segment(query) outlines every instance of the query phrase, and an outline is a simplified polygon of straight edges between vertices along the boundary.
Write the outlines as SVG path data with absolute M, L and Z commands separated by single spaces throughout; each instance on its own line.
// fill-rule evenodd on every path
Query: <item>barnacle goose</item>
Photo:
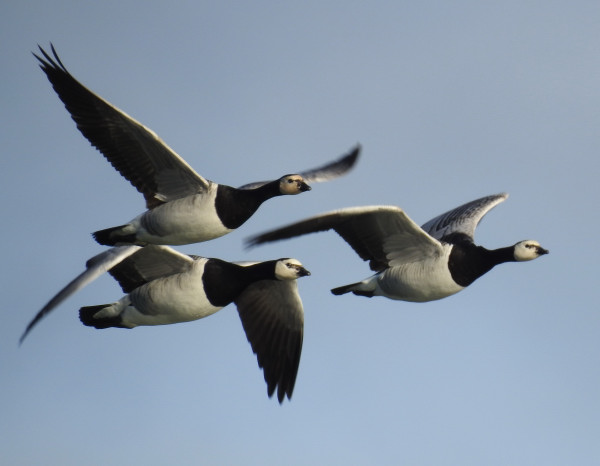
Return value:
M 383 296 L 391 299 L 418 302 L 437 300 L 459 292 L 497 265 L 506 262 L 533 260 L 549 252 L 536 241 L 530 240 L 521 241 L 512 246 L 491 250 L 474 244 L 475 227 L 487 212 L 507 198 L 507 194 L 502 193 L 475 200 L 447 212 L 429 221 L 420 227 L 409 218 L 401 208 L 392 206 L 372 206 L 347 208 L 323 214 L 249 238 L 247 244 L 251 246 L 320 231 L 333 229 L 348 243 L 363 260 L 368 260 L 374 275 L 359 282 L 331 289 L 333 294 L 338 295 L 350 292 L 364 297 Z
M 138 249 L 108 270 L 119 283 L 126 295 L 114 303 L 84 307 L 80 308 L 80 319 L 83 324 L 100 329 L 113 327 L 132 328 L 137 326 L 160 325 L 191 321 L 207 317 L 231 303 L 235 303 L 248 340 L 258 360 L 258 365 L 263 369 L 269 397 L 277 390 L 277 398 L 281 404 L 285 396 L 291 398 L 299 365 L 303 336 L 303 307 L 298 291 L 296 279 L 310 274 L 298 260 L 289 258 L 256 263 L 237 264 L 218 259 L 184 255 L 166 246 L 149 245 Z
M 81 132 L 105 157 L 145 198 L 147 210 L 124 225 L 97 231 L 92 235 L 102 245 L 145 244 L 161 244 L 182 245 L 210 240 L 224 235 L 238 228 L 251 217 L 263 202 L 276 196 L 298 194 L 311 189 L 308 183 L 326 181 L 345 174 L 354 166 L 360 151 L 359 144 L 346 155 L 328 164 L 296 174 L 288 174 L 276 180 L 251 183 L 238 188 L 216 183 L 206 179 L 193 170 L 188 163 L 163 142 L 155 133 L 81 84 L 67 71 L 51 44 L 53 58 L 39 46 L 43 58 L 34 54 L 47 77 Z

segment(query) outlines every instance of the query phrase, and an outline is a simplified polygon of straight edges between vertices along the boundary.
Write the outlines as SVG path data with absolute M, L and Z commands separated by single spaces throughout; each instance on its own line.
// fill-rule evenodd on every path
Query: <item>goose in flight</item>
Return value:
M 184 255 L 166 246 L 149 245 L 141 247 L 109 269 L 109 273 L 118 281 L 125 295 L 114 303 L 84 307 L 80 309 L 80 319 L 83 324 L 99 329 L 115 327 L 131 329 L 138 326 L 161 325 L 192 321 L 209 316 L 231 303 L 235 303 L 247 338 L 258 360 L 259 367 L 263 369 L 269 397 L 276 391 L 280 404 L 285 397 L 291 398 L 299 365 L 303 338 L 303 307 L 298 291 L 296 279 L 310 274 L 298 260 L 288 258 L 263 262 L 237 264 L 218 259 Z
M 276 196 L 298 194 L 311 189 L 308 183 L 327 181 L 345 174 L 354 166 L 360 152 L 360 144 L 353 148 L 348 154 L 320 167 L 295 174 L 287 174 L 275 180 L 250 183 L 238 188 L 216 183 L 206 179 L 192 169 L 190 165 L 159 138 L 157 134 L 84 86 L 69 73 L 51 44 L 52 56 L 39 46 L 41 56 L 34 54 L 44 72 L 82 134 L 100 151 L 116 170 L 132 184 L 145 198 L 147 210 L 125 224 L 94 232 L 93 237 L 102 245 L 149 244 L 161 244 L 180 245 L 206 241 L 222 236 L 238 228 L 252 216 L 263 202 Z
M 391 299 L 415 302 L 424 302 L 441 299 L 461 291 L 498 264 L 533 260 L 549 252 L 534 240 L 520 241 L 512 246 L 491 250 L 474 244 L 475 228 L 486 213 L 507 198 L 507 194 L 502 193 L 485 197 L 469 202 L 430 220 L 421 227 L 411 220 L 401 208 L 393 206 L 371 206 L 346 208 L 326 213 L 251 237 L 246 243 L 251 246 L 321 231 L 335 230 L 355 251 L 363 260 L 368 261 L 375 274 L 361 281 L 332 289 L 332 294 L 339 295 L 351 292 L 357 295 L 369 297 L 384 296 Z

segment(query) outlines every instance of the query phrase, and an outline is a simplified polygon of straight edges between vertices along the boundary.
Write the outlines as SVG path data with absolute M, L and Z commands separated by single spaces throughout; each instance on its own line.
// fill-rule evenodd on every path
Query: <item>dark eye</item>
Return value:
M 530 249 L 534 247 L 532 244 L 526 244 L 525 247 Z
M 289 179 L 287 180 L 288 184 L 294 183 L 293 182 L 293 180 L 291 179 Z

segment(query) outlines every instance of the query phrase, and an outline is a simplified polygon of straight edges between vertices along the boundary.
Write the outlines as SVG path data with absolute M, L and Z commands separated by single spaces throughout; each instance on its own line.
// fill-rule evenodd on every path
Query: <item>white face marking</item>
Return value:
M 304 181 L 302 176 L 293 174 L 295 175 L 286 175 L 280 179 L 279 187 L 281 194 L 288 195 L 294 195 L 311 189 Z
M 295 259 L 280 259 L 276 264 L 275 271 L 275 275 L 277 279 L 282 280 L 293 280 L 303 276 L 311 275 L 309 271 L 305 269 L 299 261 Z
M 527 240 L 517 243 L 514 247 L 514 257 L 516 261 L 527 261 L 535 259 L 544 254 L 548 253 L 537 241 L 533 240 Z

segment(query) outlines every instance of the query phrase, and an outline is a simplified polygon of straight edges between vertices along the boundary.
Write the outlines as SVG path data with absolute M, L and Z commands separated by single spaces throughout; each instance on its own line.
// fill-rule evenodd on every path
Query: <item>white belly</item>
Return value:
M 200 319 L 219 311 L 222 307 L 213 306 L 209 301 L 203 289 L 202 282 L 202 276 L 206 259 L 195 262 L 191 271 L 159 279 L 134 290 L 129 296 L 130 304 L 121 314 L 124 324 L 129 326 L 146 325 L 159 325 L 190 321 Z
M 375 294 L 385 296 L 392 299 L 416 302 L 423 302 L 441 299 L 456 293 L 464 289 L 453 280 L 447 266 L 447 257 L 443 256 L 437 260 L 410 263 L 392 267 L 375 276 L 377 283 Z
M 232 231 L 224 226 L 216 213 L 215 204 L 216 190 L 212 190 L 207 193 L 194 195 L 168 202 L 144 213 L 131 222 L 136 228 L 136 236 L 139 241 L 155 244 L 162 244 L 179 245 L 207 241 L 224 235 Z

